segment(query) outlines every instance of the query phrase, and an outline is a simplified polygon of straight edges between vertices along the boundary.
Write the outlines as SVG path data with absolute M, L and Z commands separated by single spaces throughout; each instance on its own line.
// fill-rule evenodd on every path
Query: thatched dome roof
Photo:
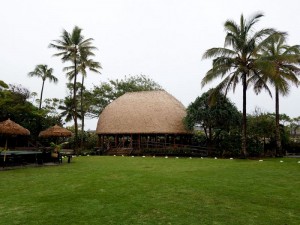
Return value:
M 168 93 L 164 91 L 143 91 L 141 92 L 135 92 L 127 93 L 118 98 L 111 103 L 104 109 L 99 118 L 96 131 L 97 134 L 174 134 L 179 134 L 188 133 L 183 124 L 183 119 L 186 115 L 185 107 L 176 99 Z

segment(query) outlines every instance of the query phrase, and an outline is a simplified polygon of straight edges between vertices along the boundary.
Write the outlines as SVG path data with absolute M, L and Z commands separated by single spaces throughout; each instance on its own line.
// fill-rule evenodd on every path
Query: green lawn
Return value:
M 12 170 L 0 171 L 0 224 L 6 225 L 15 224 L 25 225 L 40 224 L 44 225 L 81 224 L 89 225 L 96 224 L 184 224 L 244 224 L 300 225 L 300 165 L 297 159 L 266 159 L 262 162 L 255 160 L 244 160 L 185 158 L 177 158 L 107 157 L 94 156 L 73 158 L 70 164 L 64 163 L 58 166 L 30 167 Z

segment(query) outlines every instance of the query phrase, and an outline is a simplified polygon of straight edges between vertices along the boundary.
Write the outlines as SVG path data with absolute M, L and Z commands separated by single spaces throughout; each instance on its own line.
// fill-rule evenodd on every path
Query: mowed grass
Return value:
M 73 158 L 70 164 L 64 163 L 58 166 L 31 167 L 4 171 L 0 171 L 0 224 L 8 225 L 13 224 L 27 225 L 40 224 L 47 225 L 60 224 L 85 224 L 89 225 L 96 224 L 224 224 L 262 224 L 283 225 L 300 224 L 300 166 L 297 159 L 266 159 L 262 162 L 255 160 L 244 160 L 185 158 L 158 158 L 93 156 Z

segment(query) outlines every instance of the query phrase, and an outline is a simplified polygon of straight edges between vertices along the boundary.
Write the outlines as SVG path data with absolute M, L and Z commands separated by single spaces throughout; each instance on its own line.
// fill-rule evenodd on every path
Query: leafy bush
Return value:
M 235 157 L 239 156 L 241 147 L 241 137 L 240 133 L 236 132 L 231 133 L 223 132 L 222 133 L 218 141 L 218 146 L 217 144 L 216 152 L 218 156 L 227 157 Z
M 300 154 L 300 142 L 296 142 L 292 141 L 288 143 L 283 146 L 287 153 Z

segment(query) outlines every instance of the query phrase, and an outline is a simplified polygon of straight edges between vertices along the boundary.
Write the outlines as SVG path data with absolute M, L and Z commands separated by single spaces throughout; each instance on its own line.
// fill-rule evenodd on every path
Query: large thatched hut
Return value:
M 185 107 L 176 99 L 171 95 L 165 91 L 143 91 L 141 92 L 137 92 L 127 93 L 118 98 L 111 103 L 104 109 L 99 118 L 96 131 L 99 137 L 99 144 L 102 149 L 130 149 L 133 151 L 147 149 L 160 149 L 173 148 L 179 145 L 188 143 L 190 139 L 190 134 L 186 129 L 183 123 L 183 118 L 185 117 L 186 113 Z

